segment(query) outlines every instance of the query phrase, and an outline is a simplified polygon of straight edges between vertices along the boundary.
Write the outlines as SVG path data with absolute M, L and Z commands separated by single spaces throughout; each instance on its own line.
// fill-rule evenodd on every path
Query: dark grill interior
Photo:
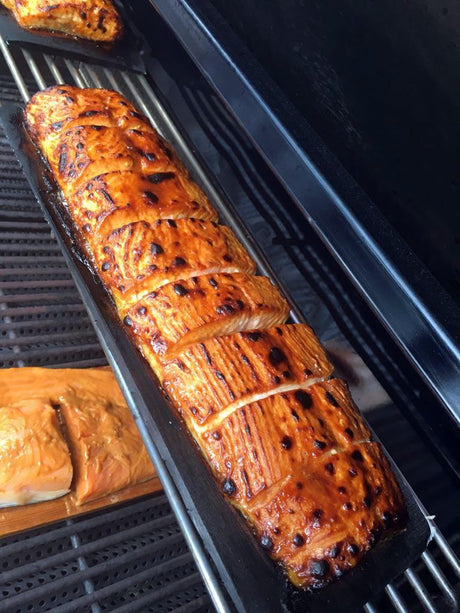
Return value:
M 179 611 L 183 613 L 212 610 L 212 606 L 187 546 L 165 496 L 161 494 L 124 504 L 119 507 L 5 539 L 0 542 L 0 589 L 4 611 L 24 611 Z M 0 366 L 93 366 L 105 364 L 106 360 L 64 260 L 5 138 L 0 136 L 0 152 Z M 367 412 L 367 417 L 431 513 L 435 513 L 448 542 L 433 522 L 434 538 L 424 556 L 366 609 L 370 613 L 381 611 L 455 611 L 458 603 L 456 593 L 459 587 L 460 567 L 454 553 L 460 546 L 458 527 L 452 519 L 452 508 L 460 508 L 460 499 L 441 467 L 396 407 L 387 399 L 385 405 Z M 185 91 L 191 110 L 200 116 L 200 123 L 210 139 L 223 151 L 223 157 L 239 178 L 242 192 L 251 194 L 241 214 L 260 245 L 276 262 L 276 271 L 323 340 L 337 340 L 347 346 L 329 312 L 299 273 L 298 260 L 307 246 L 295 244 L 287 218 L 272 213 L 280 208 L 280 199 L 253 173 L 251 155 L 233 133 L 222 110 L 197 92 Z M 91 85 L 102 74 L 89 67 L 86 73 L 79 72 L 70 62 L 60 62 L 57 67 L 68 81 Z M 21 100 L 12 78 L 0 76 L 2 100 Z M 113 87 L 119 83 L 105 70 L 104 77 Z M 33 81 L 26 81 L 31 93 L 37 88 Z M 81 74 L 90 75 L 93 81 L 83 82 Z M 310 275 L 315 276 L 314 267 L 306 264 Z

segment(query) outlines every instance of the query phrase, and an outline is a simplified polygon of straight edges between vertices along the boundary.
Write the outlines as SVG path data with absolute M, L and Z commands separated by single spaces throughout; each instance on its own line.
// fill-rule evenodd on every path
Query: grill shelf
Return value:
M 156 561 L 149 548 L 138 551 L 149 560 L 146 568 L 137 566 L 132 577 L 118 576 L 109 569 L 107 581 L 93 579 L 102 571 L 105 542 L 94 539 L 98 518 L 105 528 L 119 522 L 112 538 L 119 543 L 126 536 L 132 547 L 134 537 L 128 526 L 128 520 L 143 503 L 154 512 L 167 501 L 163 495 L 154 500 L 131 503 L 109 514 L 98 514 L 88 519 L 72 520 L 56 527 L 51 534 L 48 529 L 1 541 L 0 561 L 5 572 L 8 567 L 4 559 L 13 566 L 11 593 L 2 586 L 4 598 L 15 593 L 10 610 L 86 610 L 128 610 L 156 611 L 171 610 L 190 611 L 210 609 L 210 602 L 186 549 L 171 555 L 171 565 Z M 1 209 L 0 250 L 0 307 L 3 320 L 0 341 L 1 366 L 38 364 L 87 366 L 106 363 L 84 308 L 73 285 L 62 256 L 48 229 L 6 142 L 3 137 L 0 142 Z M 68 82 L 83 86 L 112 86 L 132 99 L 162 131 L 155 118 L 159 118 L 174 134 L 175 146 L 206 188 L 211 198 L 219 198 L 205 176 L 200 175 L 192 153 L 164 109 L 145 77 L 121 71 L 109 70 L 23 50 L 10 51 L 0 37 L 0 47 L 25 101 L 30 92 L 56 82 Z M 421 559 L 398 580 L 386 588 L 386 596 L 377 603 L 365 605 L 368 611 L 456 610 L 458 603 L 455 587 L 460 575 L 460 567 L 453 551 L 435 524 L 431 521 L 434 539 Z M 76 554 L 64 556 L 52 549 L 41 551 L 39 568 L 11 552 L 23 552 L 36 544 L 53 541 L 57 548 L 62 533 Z M 184 568 L 183 575 L 174 581 L 174 586 L 155 585 L 156 578 L 163 572 L 172 577 L 171 568 Z M 155 541 L 159 529 L 156 516 L 148 516 L 140 526 Z M 10 81 L 5 78 L 2 82 L 2 99 L 17 100 L 18 96 Z M 34 582 L 26 575 L 31 570 L 53 569 L 47 580 Z M 193 586 L 195 595 L 188 604 L 181 600 L 180 589 L 187 590 L 187 586 Z M 334 325 L 322 323 L 322 338 L 335 336 Z M 175 594 L 176 604 L 162 606 L 162 594 Z M 67 578 L 69 559 L 73 562 L 75 575 L 72 581 Z M 185 546 L 168 508 L 175 537 Z M 149 593 L 136 586 L 143 581 L 151 586 Z M 124 591 L 120 601 L 109 601 L 111 595 Z M 34 280 L 34 289 L 26 288 L 28 279 Z M 38 594 L 34 586 L 47 584 Z M 87 541 L 81 536 L 87 530 Z M 248 239 L 241 230 L 244 243 Z M 119 608 L 123 597 L 126 604 Z M 317 314 L 317 321 L 325 318 Z M 85 549 L 86 543 L 95 545 Z

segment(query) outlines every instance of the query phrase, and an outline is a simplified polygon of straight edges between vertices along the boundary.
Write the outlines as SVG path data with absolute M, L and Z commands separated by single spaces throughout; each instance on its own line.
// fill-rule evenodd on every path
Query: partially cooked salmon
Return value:
M 26 395 L 21 401 L 0 405 L 0 506 L 18 505 L 54 499 L 69 492 L 73 474 L 69 451 L 60 431 L 56 413 L 47 401 L 36 398 L 28 399 Z
M 1 0 L 2 4 L 12 11 L 19 25 L 28 29 L 40 29 L 63 33 L 72 36 L 102 42 L 112 42 L 120 38 L 122 34 L 122 21 L 112 2 L 108 0 L 51 0 Z

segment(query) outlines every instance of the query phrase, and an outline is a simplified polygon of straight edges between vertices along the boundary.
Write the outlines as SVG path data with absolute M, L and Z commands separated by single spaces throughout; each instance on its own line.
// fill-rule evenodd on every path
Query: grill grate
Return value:
M 71 521 L 24 535 L 3 540 L 0 549 L 0 590 L 10 611 L 178 611 L 185 612 L 211 610 L 211 604 L 165 496 L 159 495 L 83 519 Z M 63 260 L 5 140 L 0 138 L 0 315 L 3 319 L 0 338 L 0 366 L 37 364 L 87 366 L 106 362 Z M 30 91 L 57 82 L 73 82 L 78 85 L 114 87 L 132 99 L 151 119 L 171 128 L 171 136 L 184 159 L 194 163 L 193 155 L 184 143 L 144 77 L 90 66 L 21 50 L 10 51 L 0 39 L 0 46 L 16 81 L 17 90 L 9 78 L 0 76 L 3 100 L 17 100 L 19 91 L 26 100 Z M 460 567 L 451 547 L 433 522 L 434 538 L 424 556 L 374 602 L 365 606 L 368 613 L 392 611 L 452 611 L 458 608 L 456 593 L 460 576 Z M 307 286 L 303 285 L 297 291 L 296 299 L 315 320 L 323 340 L 338 333 L 331 317 L 315 311 L 317 304 Z M 36 82 L 22 76 L 16 65 L 25 60 Z M 256 237 L 267 241 L 266 226 L 255 223 Z M 286 257 L 280 269 L 292 267 Z M 261 186 L 249 185 L 250 191 L 259 191 Z M 212 184 L 206 183 L 207 192 L 212 196 Z M 459 545 L 458 539 L 452 538 L 452 545 Z

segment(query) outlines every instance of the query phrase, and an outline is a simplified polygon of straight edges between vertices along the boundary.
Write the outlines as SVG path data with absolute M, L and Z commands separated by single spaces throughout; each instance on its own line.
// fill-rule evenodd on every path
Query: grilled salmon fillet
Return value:
M 131 223 L 114 230 L 107 236 L 105 241 L 94 244 L 89 240 L 98 272 L 106 287 L 110 290 L 121 310 L 143 298 L 146 294 L 166 284 L 188 279 L 199 275 L 223 272 L 236 272 L 251 273 L 255 272 L 255 264 L 230 229 L 212 222 L 193 219 L 159 220 L 151 225 L 143 221 Z
M 4 398 L 0 407 L 0 506 L 11 506 L 43 501 L 60 497 L 69 492 L 73 474 L 69 451 L 60 431 L 56 413 L 47 401 L 36 398 L 26 399 L 20 401 L 6 404 Z
M 309 326 L 286 324 L 290 306 L 267 277 L 255 276 L 253 261 L 231 231 L 218 224 L 216 213 L 169 146 L 131 105 L 116 93 L 59 86 L 34 95 L 27 109 L 27 124 L 59 183 L 76 229 L 76 237 L 109 292 L 115 299 L 117 312 L 128 334 L 150 365 L 169 400 L 179 412 L 201 450 L 224 495 L 249 520 L 261 546 L 284 567 L 291 581 L 299 587 L 321 587 L 356 565 L 368 549 L 397 530 L 403 530 L 406 514 L 403 498 L 388 463 L 357 410 L 343 381 L 330 378 L 333 367 Z
M 133 419 L 112 371 L 107 368 L 75 369 L 13 368 L 0 370 L 0 387 L 2 391 L 2 403 L 8 408 L 0 408 L 0 505 L 4 504 L 7 496 L 17 504 L 48 499 L 68 492 L 70 488 L 74 491 L 77 505 L 94 500 L 153 477 L 154 470 Z M 70 452 L 59 430 L 57 417 L 59 417 Z
M 242 274 L 223 274 L 206 275 L 163 286 L 147 296 L 129 309 L 123 321 L 135 336 L 140 348 L 144 343 L 159 356 L 177 355 L 186 346 L 214 337 L 259 327 L 268 327 L 285 322 L 289 314 L 289 305 L 268 278 Z
M 171 360 L 158 361 L 157 357 L 148 352 L 148 346 L 143 345 L 144 350 L 156 373 L 164 390 L 173 401 L 192 430 L 213 427 L 227 414 L 239 407 L 277 392 L 305 388 L 320 380 L 329 377 L 333 368 L 313 331 L 305 324 L 285 324 L 262 330 L 254 330 L 208 339 L 188 347 Z
M 120 38 L 123 30 L 121 18 L 110 0 L 65 0 L 60 2 L 55 0 L 51 2 L 44 0 L 1 0 L 2 4 L 11 11 L 19 25 L 23 28 L 45 30 L 63 33 L 70 36 L 101 42 L 113 42 Z

